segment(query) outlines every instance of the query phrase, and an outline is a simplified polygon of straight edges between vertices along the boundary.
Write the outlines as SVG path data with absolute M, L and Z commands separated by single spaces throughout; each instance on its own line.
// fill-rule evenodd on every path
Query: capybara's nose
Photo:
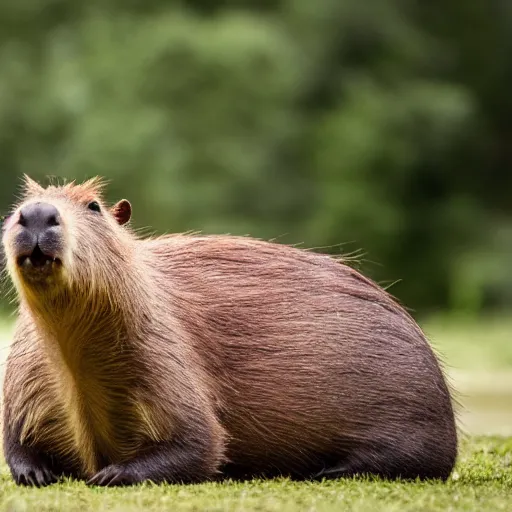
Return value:
M 49 229 L 60 225 L 61 221 L 59 212 L 55 206 L 47 203 L 35 203 L 24 206 L 21 210 L 19 216 L 19 224 L 35 234 L 41 234 Z

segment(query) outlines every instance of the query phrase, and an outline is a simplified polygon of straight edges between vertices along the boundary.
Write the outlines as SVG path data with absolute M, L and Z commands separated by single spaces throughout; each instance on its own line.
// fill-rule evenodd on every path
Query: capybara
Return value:
M 187 483 L 226 478 L 240 479 L 285 476 L 298 479 L 368 475 L 405 479 L 448 478 L 457 456 L 457 436 L 451 397 L 436 357 L 416 322 L 386 291 L 347 265 L 327 255 L 245 237 L 183 234 L 143 238 L 127 227 L 132 211 L 126 199 L 108 208 L 102 195 L 103 183 L 99 178 L 79 184 L 41 186 L 27 177 L 21 202 L 3 224 L 3 241 L 8 269 L 19 298 L 17 325 L 6 367 L 3 418 L 4 455 L 17 484 L 47 485 L 69 475 L 95 485 L 129 485 L 145 481 Z

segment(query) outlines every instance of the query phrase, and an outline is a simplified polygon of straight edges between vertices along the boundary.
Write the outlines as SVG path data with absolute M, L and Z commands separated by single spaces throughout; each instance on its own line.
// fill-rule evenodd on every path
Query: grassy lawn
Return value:
M 449 317 L 440 316 L 421 323 L 430 341 L 445 363 L 445 368 L 461 405 L 458 412 L 460 426 L 467 432 L 474 434 L 498 434 L 512 436 L 512 317 L 489 317 L 485 318 Z
M 466 439 L 463 443 L 457 469 L 447 483 L 435 482 L 388 482 L 377 480 L 341 480 L 316 483 L 296 483 L 285 480 L 261 481 L 240 484 L 231 482 L 188 486 L 153 486 L 147 485 L 126 489 L 87 488 L 83 483 L 68 482 L 45 489 L 28 489 L 15 487 L 8 474 L 7 468 L 3 467 L 0 474 L 0 509 L 12 511 L 75 511 L 102 510 L 131 511 L 150 510 L 197 511 L 201 510 L 216 511 L 370 511 L 512 511 L 512 438 L 487 437 Z
M 446 363 L 449 370 L 460 372 L 468 372 L 481 374 L 486 372 L 493 373 L 507 371 L 512 371 L 512 316 L 507 317 L 501 316 L 477 317 L 437 316 L 420 323 L 431 343 L 437 351 L 441 353 L 443 359 Z
M 285 480 L 259 481 L 241 484 L 231 482 L 190 486 L 155 486 L 147 485 L 126 489 L 87 488 L 83 483 L 69 482 L 43 489 L 18 488 L 13 484 L 6 466 L 0 464 L 0 511 L 109 510 L 124 511 L 159 510 L 208 511 L 418 511 L 512 511 L 512 320 L 491 318 L 482 319 L 438 318 L 421 323 L 435 348 L 442 356 L 463 407 L 460 413 L 462 428 L 471 435 L 463 437 L 457 468 L 447 483 L 433 482 L 387 482 L 376 480 L 343 480 L 318 483 L 298 483 Z M 0 361 L 6 353 L 11 324 L 0 321 Z M 481 436 L 480 433 L 506 434 Z

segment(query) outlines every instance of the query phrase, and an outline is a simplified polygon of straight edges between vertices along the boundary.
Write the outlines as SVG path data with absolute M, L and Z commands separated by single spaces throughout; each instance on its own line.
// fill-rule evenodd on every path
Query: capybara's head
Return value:
M 33 296 L 53 294 L 77 284 L 84 292 L 94 283 L 101 287 L 102 276 L 114 271 L 125 260 L 129 238 L 127 230 L 122 226 L 130 220 L 131 208 L 129 201 L 121 201 L 111 208 L 107 207 L 102 197 L 103 183 L 98 179 L 93 179 L 81 184 L 51 185 L 45 188 L 25 176 L 22 199 L 5 220 L 3 226 L 3 241 L 8 271 L 20 294 Z

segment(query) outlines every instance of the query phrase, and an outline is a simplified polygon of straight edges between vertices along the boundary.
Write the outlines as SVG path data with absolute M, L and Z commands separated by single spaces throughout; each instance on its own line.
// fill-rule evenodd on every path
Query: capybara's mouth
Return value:
M 17 263 L 19 267 L 25 270 L 44 272 L 49 272 L 56 266 L 62 265 L 62 261 L 58 258 L 48 254 L 44 253 L 38 244 L 30 255 L 22 255 L 17 258 Z

